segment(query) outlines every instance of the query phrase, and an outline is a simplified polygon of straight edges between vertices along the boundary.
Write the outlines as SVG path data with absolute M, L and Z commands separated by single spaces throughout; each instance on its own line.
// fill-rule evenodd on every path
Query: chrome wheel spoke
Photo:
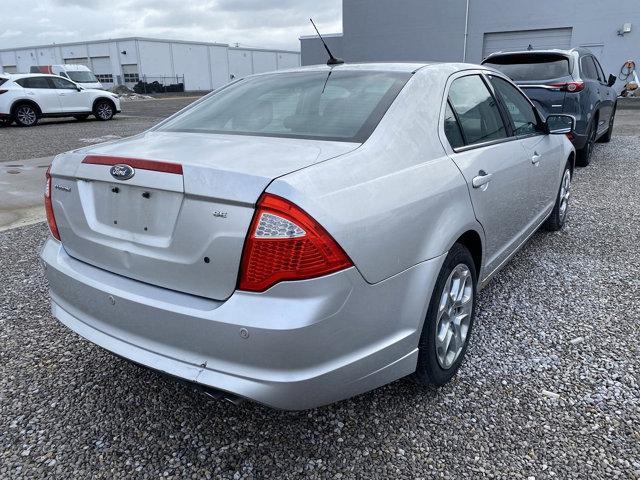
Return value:
M 440 300 L 436 330 L 436 356 L 441 367 L 447 369 L 451 367 L 459 357 L 466 343 L 473 305 L 473 280 L 470 271 L 466 265 L 460 263 L 453 270 L 445 283 Z

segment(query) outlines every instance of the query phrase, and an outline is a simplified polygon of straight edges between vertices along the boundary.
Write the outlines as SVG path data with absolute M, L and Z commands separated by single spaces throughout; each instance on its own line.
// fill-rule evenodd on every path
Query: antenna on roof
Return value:
M 312 19 L 309 20 L 312 24 L 324 46 L 324 47 L 327 52 L 329 56 L 329 60 L 327 61 L 327 65 L 330 66 L 344 64 L 344 60 L 334 57 L 334 56 L 327 45 Z

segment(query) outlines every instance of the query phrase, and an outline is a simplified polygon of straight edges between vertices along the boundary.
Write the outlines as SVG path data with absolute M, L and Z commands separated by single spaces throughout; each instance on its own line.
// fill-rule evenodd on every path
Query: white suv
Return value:
M 41 117 L 73 117 L 79 120 L 84 120 L 92 114 L 99 120 L 110 120 L 117 113 L 121 112 L 120 101 L 117 95 L 99 89 L 86 89 L 67 79 L 54 75 L 30 74 L 5 76 L 0 78 L 0 121 L 6 124 L 14 122 L 21 126 L 34 126 Z

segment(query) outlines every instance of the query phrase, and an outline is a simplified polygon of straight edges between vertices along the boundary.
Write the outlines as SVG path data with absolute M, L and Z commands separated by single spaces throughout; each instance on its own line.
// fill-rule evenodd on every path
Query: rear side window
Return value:
M 53 84 L 56 89 L 67 89 L 76 90 L 77 86 L 73 83 L 63 78 L 51 77 L 51 80 Z
M 49 82 L 47 77 L 28 77 L 17 80 L 16 79 L 16 83 L 25 88 L 40 89 L 47 89 L 52 88 Z
M 4 84 L 7 80 L 8 79 L 2 78 L 0 78 L 0 85 Z
M 458 123 L 454 113 L 449 102 L 447 102 L 445 114 L 444 126 L 445 134 L 452 148 L 458 148 L 464 146 L 464 139 Z
M 497 94 L 500 98 L 508 111 L 514 125 L 515 131 L 515 135 L 526 135 L 538 133 L 538 121 L 534 109 L 527 99 L 513 85 L 501 78 L 491 76 L 490 80 L 494 87 Z
M 467 145 L 481 143 L 508 137 L 506 130 L 497 104 L 481 77 L 477 75 L 472 75 L 459 78 L 452 82 L 449 93 L 449 101 L 459 120 L 461 129 Z
M 598 80 L 598 73 L 594 62 L 592 56 L 586 56 L 581 58 L 580 62 L 582 75 L 587 79 Z
M 510 78 L 515 81 L 530 81 L 554 79 L 570 75 L 570 66 L 568 57 L 560 55 L 538 54 L 517 54 L 512 55 L 502 55 L 491 58 L 482 64 L 499 70 Z

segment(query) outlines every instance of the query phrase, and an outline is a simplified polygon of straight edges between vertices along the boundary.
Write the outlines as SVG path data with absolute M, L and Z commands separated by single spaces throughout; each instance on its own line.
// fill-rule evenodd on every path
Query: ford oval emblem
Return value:
M 135 170 L 131 166 L 124 164 L 118 164 L 111 167 L 110 173 L 115 179 L 120 180 L 127 180 L 131 178 L 135 175 Z

